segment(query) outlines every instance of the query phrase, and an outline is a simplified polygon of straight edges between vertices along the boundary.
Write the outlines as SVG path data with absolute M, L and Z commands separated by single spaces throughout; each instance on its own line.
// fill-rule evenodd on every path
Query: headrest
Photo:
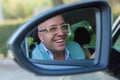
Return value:
M 80 45 L 89 44 L 91 39 L 90 35 L 86 28 L 82 27 L 80 27 L 76 29 L 74 35 L 74 41 L 78 42 Z

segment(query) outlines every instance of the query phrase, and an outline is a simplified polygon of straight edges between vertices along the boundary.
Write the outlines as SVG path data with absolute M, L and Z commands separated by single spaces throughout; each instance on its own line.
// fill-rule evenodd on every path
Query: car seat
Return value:
M 74 41 L 78 43 L 78 44 L 82 46 L 84 53 L 85 51 L 86 58 L 90 58 L 91 55 L 87 47 L 90 42 L 91 38 L 89 33 L 87 29 L 84 27 L 81 27 L 77 28 L 74 32 Z

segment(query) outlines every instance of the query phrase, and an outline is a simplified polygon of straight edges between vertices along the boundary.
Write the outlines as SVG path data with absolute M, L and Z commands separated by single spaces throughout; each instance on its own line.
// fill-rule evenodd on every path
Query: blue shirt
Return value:
M 65 57 L 66 61 L 68 59 L 85 59 L 85 55 L 82 49 L 79 44 L 78 44 L 75 42 L 67 41 L 66 44 L 65 53 Z M 54 60 L 53 57 L 53 56 L 52 52 L 47 49 L 41 41 L 40 45 L 39 43 L 32 52 L 32 59 L 41 60 Z
M 47 49 L 43 43 L 41 42 L 42 47 L 45 49 L 46 53 L 45 53 L 47 56 L 48 54 L 51 59 L 52 60 L 54 60 L 54 57 L 51 51 Z M 69 51 L 66 47 L 65 50 L 65 58 L 66 60 L 71 58 L 69 54 Z

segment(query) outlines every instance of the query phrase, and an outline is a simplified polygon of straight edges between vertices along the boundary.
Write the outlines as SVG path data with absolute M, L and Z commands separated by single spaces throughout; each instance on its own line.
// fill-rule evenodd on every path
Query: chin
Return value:
M 60 48 L 56 50 L 60 51 L 64 51 L 66 49 L 64 48 Z

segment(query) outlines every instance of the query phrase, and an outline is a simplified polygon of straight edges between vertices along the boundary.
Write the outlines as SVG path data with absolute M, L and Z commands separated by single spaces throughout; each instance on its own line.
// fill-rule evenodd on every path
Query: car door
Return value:
M 54 10 L 34 18 L 21 26 L 13 35 L 9 41 L 8 44 L 8 51 L 14 53 L 16 61 L 24 66 L 24 68 L 28 69 L 34 72 L 39 74 L 56 75 L 63 75 L 79 73 L 88 72 L 104 69 L 107 67 L 108 57 L 110 46 L 110 39 L 111 35 L 110 31 L 111 23 L 111 14 L 110 9 L 106 2 L 102 1 L 90 1 L 92 2 L 87 2 L 85 3 L 68 5 L 54 9 Z M 71 13 L 72 12 L 70 11 L 75 12 L 79 10 L 81 12 L 79 13 L 85 14 L 85 12 L 83 11 L 87 11 L 87 13 L 86 14 L 92 12 L 93 16 L 88 15 L 89 20 L 94 23 L 95 29 L 94 29 L 97 35 L 96 41 L 96 56 L 94 60 L 93 59 L 77 60 L 56 61 L 44 61 L 40 60 L 38 61 L 29 59 L 29 57 L 24 53 L 28 53 L 25 51 L 29 51 L 28 47 L 24 46 L 28 43 L 25 41 L 29 41 L 29 38 L 31 41 L 31 37 L 30 39 L 29 36 L 32 30 L 34 33 L 34 30 L 38 27 L 34 27 L 36 26 L 43 21 L 49 18 L 58 14 L 67 13 L 67 11 Z M 88 78 L 92 80 L 95 73 L 93 72 L 94 73 L 86 74 L 90 77 L 85 77 L 84 73 L 83 75 L 81 75 L 85 80 L 85 78 L 88 80 Z M 81 16 L 80 20 L 88 16 L 84 15 L 84 16 L 85 17 Z M 76 19 L 70 17 L 72 20 L 72 22 L 76 20 Z M 62 79 L 65 79 L 65 77 L 62 77 Z M 94 21 L 90 20 L 92 19 L 96 21 Z M 103 47 L 103 44 L 107 44 L 105 45 Z M 72 80 L 74 78 L 74 74 L 73 76 Z M 69 77 L 69 75 L 67 79 L 71 78 Z M 75 79 L 77 80 L 78 78 L 76 77 Z M 79 16 L 75 17 L 78 18 L 78 17 Z M 74 17 L 76 14 L 73 16 Z M 80 6 L 81 4 L 81 8 Z M 97 5 L 97 9 L 96 7 Z M 80 10 L 78 9 L 80 8 Z M 76 74 L 75 76 L 77 76 Z M 109 24 L 106 24 L 107 23 Z M 39 65 L 36 65 L 37 64 Z
M 109 64 L 109 68 L 110 72 L 112 72 L 114 76 L 120 78 L 119 75 L 120 77 L 120 16 L 118 16 L 118 17 L 114 23 L 112 29 L 112 48 L 110 58 Z

